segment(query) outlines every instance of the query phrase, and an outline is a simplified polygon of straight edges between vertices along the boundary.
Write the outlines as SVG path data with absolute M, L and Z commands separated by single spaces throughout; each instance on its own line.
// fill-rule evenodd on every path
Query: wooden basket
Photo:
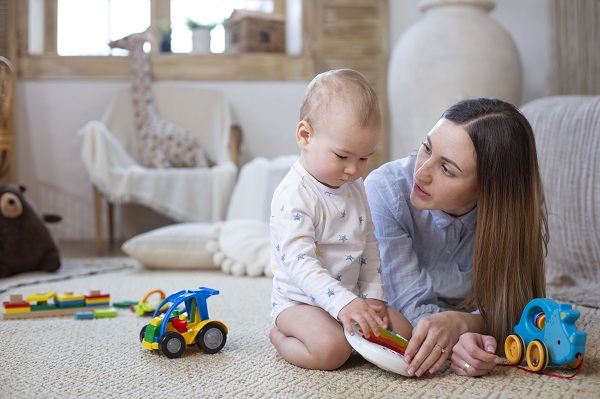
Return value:
M 234 10 L 229 19 L 225 24 L 226 42 L 225 51 L 233 53 L 246 52 L 266 52 L 285 53 L 285 18 L 281 15 L 259 12 L 244 10 Z

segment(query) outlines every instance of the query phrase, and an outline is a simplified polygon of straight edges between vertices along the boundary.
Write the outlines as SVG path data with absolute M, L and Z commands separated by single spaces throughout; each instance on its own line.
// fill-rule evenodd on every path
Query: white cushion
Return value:
M 269 221 L 270 217 L 270 209 L 273 192 L 300 156 L 295 154 L 293 155 L 284 155 L 269 159 L 262 157 L 255 158 L 243 166 L 240 171 L 237 181 L 231 196 L 225 220 L 242 219 L 248 219 Z
M 229 204 L 226 221 L 218 221 L 214 223 L 181 223 L 160 228 L 134 237 L 123 244 L 122 248 L 125 253 L 139 261 L 148 268 L 166 269 L 170 268 L 189 269 L 220 268 L 223 272 L 239 276 L 244 275 L 253 276 L 272 275 L 269 263 L 269 231 L 270 205 L 273 191 L 297 159 L 298 155 L 278 156 L 271 160 L 261 157 L 253 159 L 242 168 Z
M 208 269 L 217 268 L 212 259 L 212 253 L 206 250 L 207 243 L 211 238 L 216 225 L 211 223 L 180 223 L 159 228 L 136 236 L 126 241 L 121 248 L 128 255 L 137 260 L 146 267 L 161 269 Z
M 207 247 L 213 254 L 213 261 L 223 272 L 239 276 L 247 275 L 254 277 L 263 275 L 272 276 L 271 270 L 269 265 L 270 261 L 269 226 L 268 222 L 258 220 L 241 219 L 227 221 L 217 225 L 214 234 L 215 238 L 208 243 Z

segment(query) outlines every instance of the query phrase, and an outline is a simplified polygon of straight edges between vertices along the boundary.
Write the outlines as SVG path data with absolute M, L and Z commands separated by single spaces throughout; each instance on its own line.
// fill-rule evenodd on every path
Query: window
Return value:
M 302 16 L 312 14 L 313 2 L 299 0 L 28 0 L 16 2 L 17 20 L 24 24 L 8 21 L 16 35 L 15 51 L 19 52 L 20 78 L 47 79 L 99 79 L 128 77 L 129 65 L 124 51 L 108 48 L 108 42 L 134 32 L 144 30 L 150 25 L 152 35 L 158 39 L 158 27 L 171 23 L 171 54 L 162 54 L 159 45 L 151 46 L 154 79 L 204 80 L 305 80 L 314 74 L 315 62 L 309 49 L 302 46 L 311 35 L 311 27 L 315 22 Z M 224 28 L 218 27 L 214 29 L 211 45 L 212 54 L 190 53 L 191 43 L 191 31 L 186 27 L 187 17 L 201 23 L 223 21 L 222 16 L 230 14 L 231 10 L 242 7 L 250 10 L 276 13 L 286 17 L 286 53 L 224 53 Z
M 106 45 L 109 41 L 121 38 L 131 33 L 144 31 L 151 25 L 151 0 L 58 0 L 57 13 L 57 53 L 62 56 L 122 55 L 126 52 L 119 50 L 112 50 Z M 170 0 L 171 51 L 178 53 L 189 53 L 192 48 L 192 34 L 187 25 L 188 20 L 207 25 L 216 25 L 211 34 L 211 53 L 223 53 L 225 48 L 225 32 L 222 22 L 228 18 L 234 9 L 244 9 L 269 13 L 274 11 L 273 0 Z M 44 5 L 37 0 L 33 0 L 31 10 L 37 10 Z M 168 21 L 158 21 L 160 29 L 170 25 Z
M 131 33 L 145 31 L 150 25 L 150 0 L 88 0 L 84 1 L 78 0 L 58 0 L 57 17 L 57 54 L 63 56 L 71 56 L 108 55 L 112 52 L 108 45 L 109 41 L 121 38 Z
M 122 51 L 110 49 L 107 45 L 109 41 L 118 39 L 131 33 L 145 31 L 151 24 L 151 0 L 57 0 L 57 54 L 63 56 L 124 55 Z M 192 46 L 192 33 L 187 24 L 188 20 L 201 24 L 216 26 L 211 33 L 211 53 L 222 53 L 225 49 L 225 30 L 222 24 L 231 14 L 234 9 L 243 9 L 268 13 L 274 13 L 274 0 L 222 0 L 218 1 L 202 0 L 170 0 L 171 51 L 178 53 L 190 53 Z M 30 0 L 30 38 L 37 38 L 30 45 L 30 53 L 42 53 L 43 31 L 45 4 L 43 0 Z M 169 26 L 169 21 L 163 20 L 157 22 L 159 28 Z

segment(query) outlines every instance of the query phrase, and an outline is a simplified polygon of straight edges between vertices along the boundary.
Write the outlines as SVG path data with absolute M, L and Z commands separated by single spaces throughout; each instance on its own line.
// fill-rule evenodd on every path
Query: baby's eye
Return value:
M 340 159 L 347 159 L 347 156 L 343 156 L 336 153 L 334 154 Z
M 369 158 L 367 157 L 363 157 L 359 159 L 361 160 L 360 161 L 364 162 L 368 161 Z

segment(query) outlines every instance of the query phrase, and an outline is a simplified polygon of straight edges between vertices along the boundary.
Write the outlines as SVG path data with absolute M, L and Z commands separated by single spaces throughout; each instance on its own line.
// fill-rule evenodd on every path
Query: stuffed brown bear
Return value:
M 25 187 L 13 185 L 0 185 L 0 278 L 14 275 L 22 272 L 39 271 L 53 272 L 59 269 L 61 263 L 58 245 L 45 223 L 61 221 L 61 217 L 57 215 L 41 214 L 35 207 L 24 195 Z

